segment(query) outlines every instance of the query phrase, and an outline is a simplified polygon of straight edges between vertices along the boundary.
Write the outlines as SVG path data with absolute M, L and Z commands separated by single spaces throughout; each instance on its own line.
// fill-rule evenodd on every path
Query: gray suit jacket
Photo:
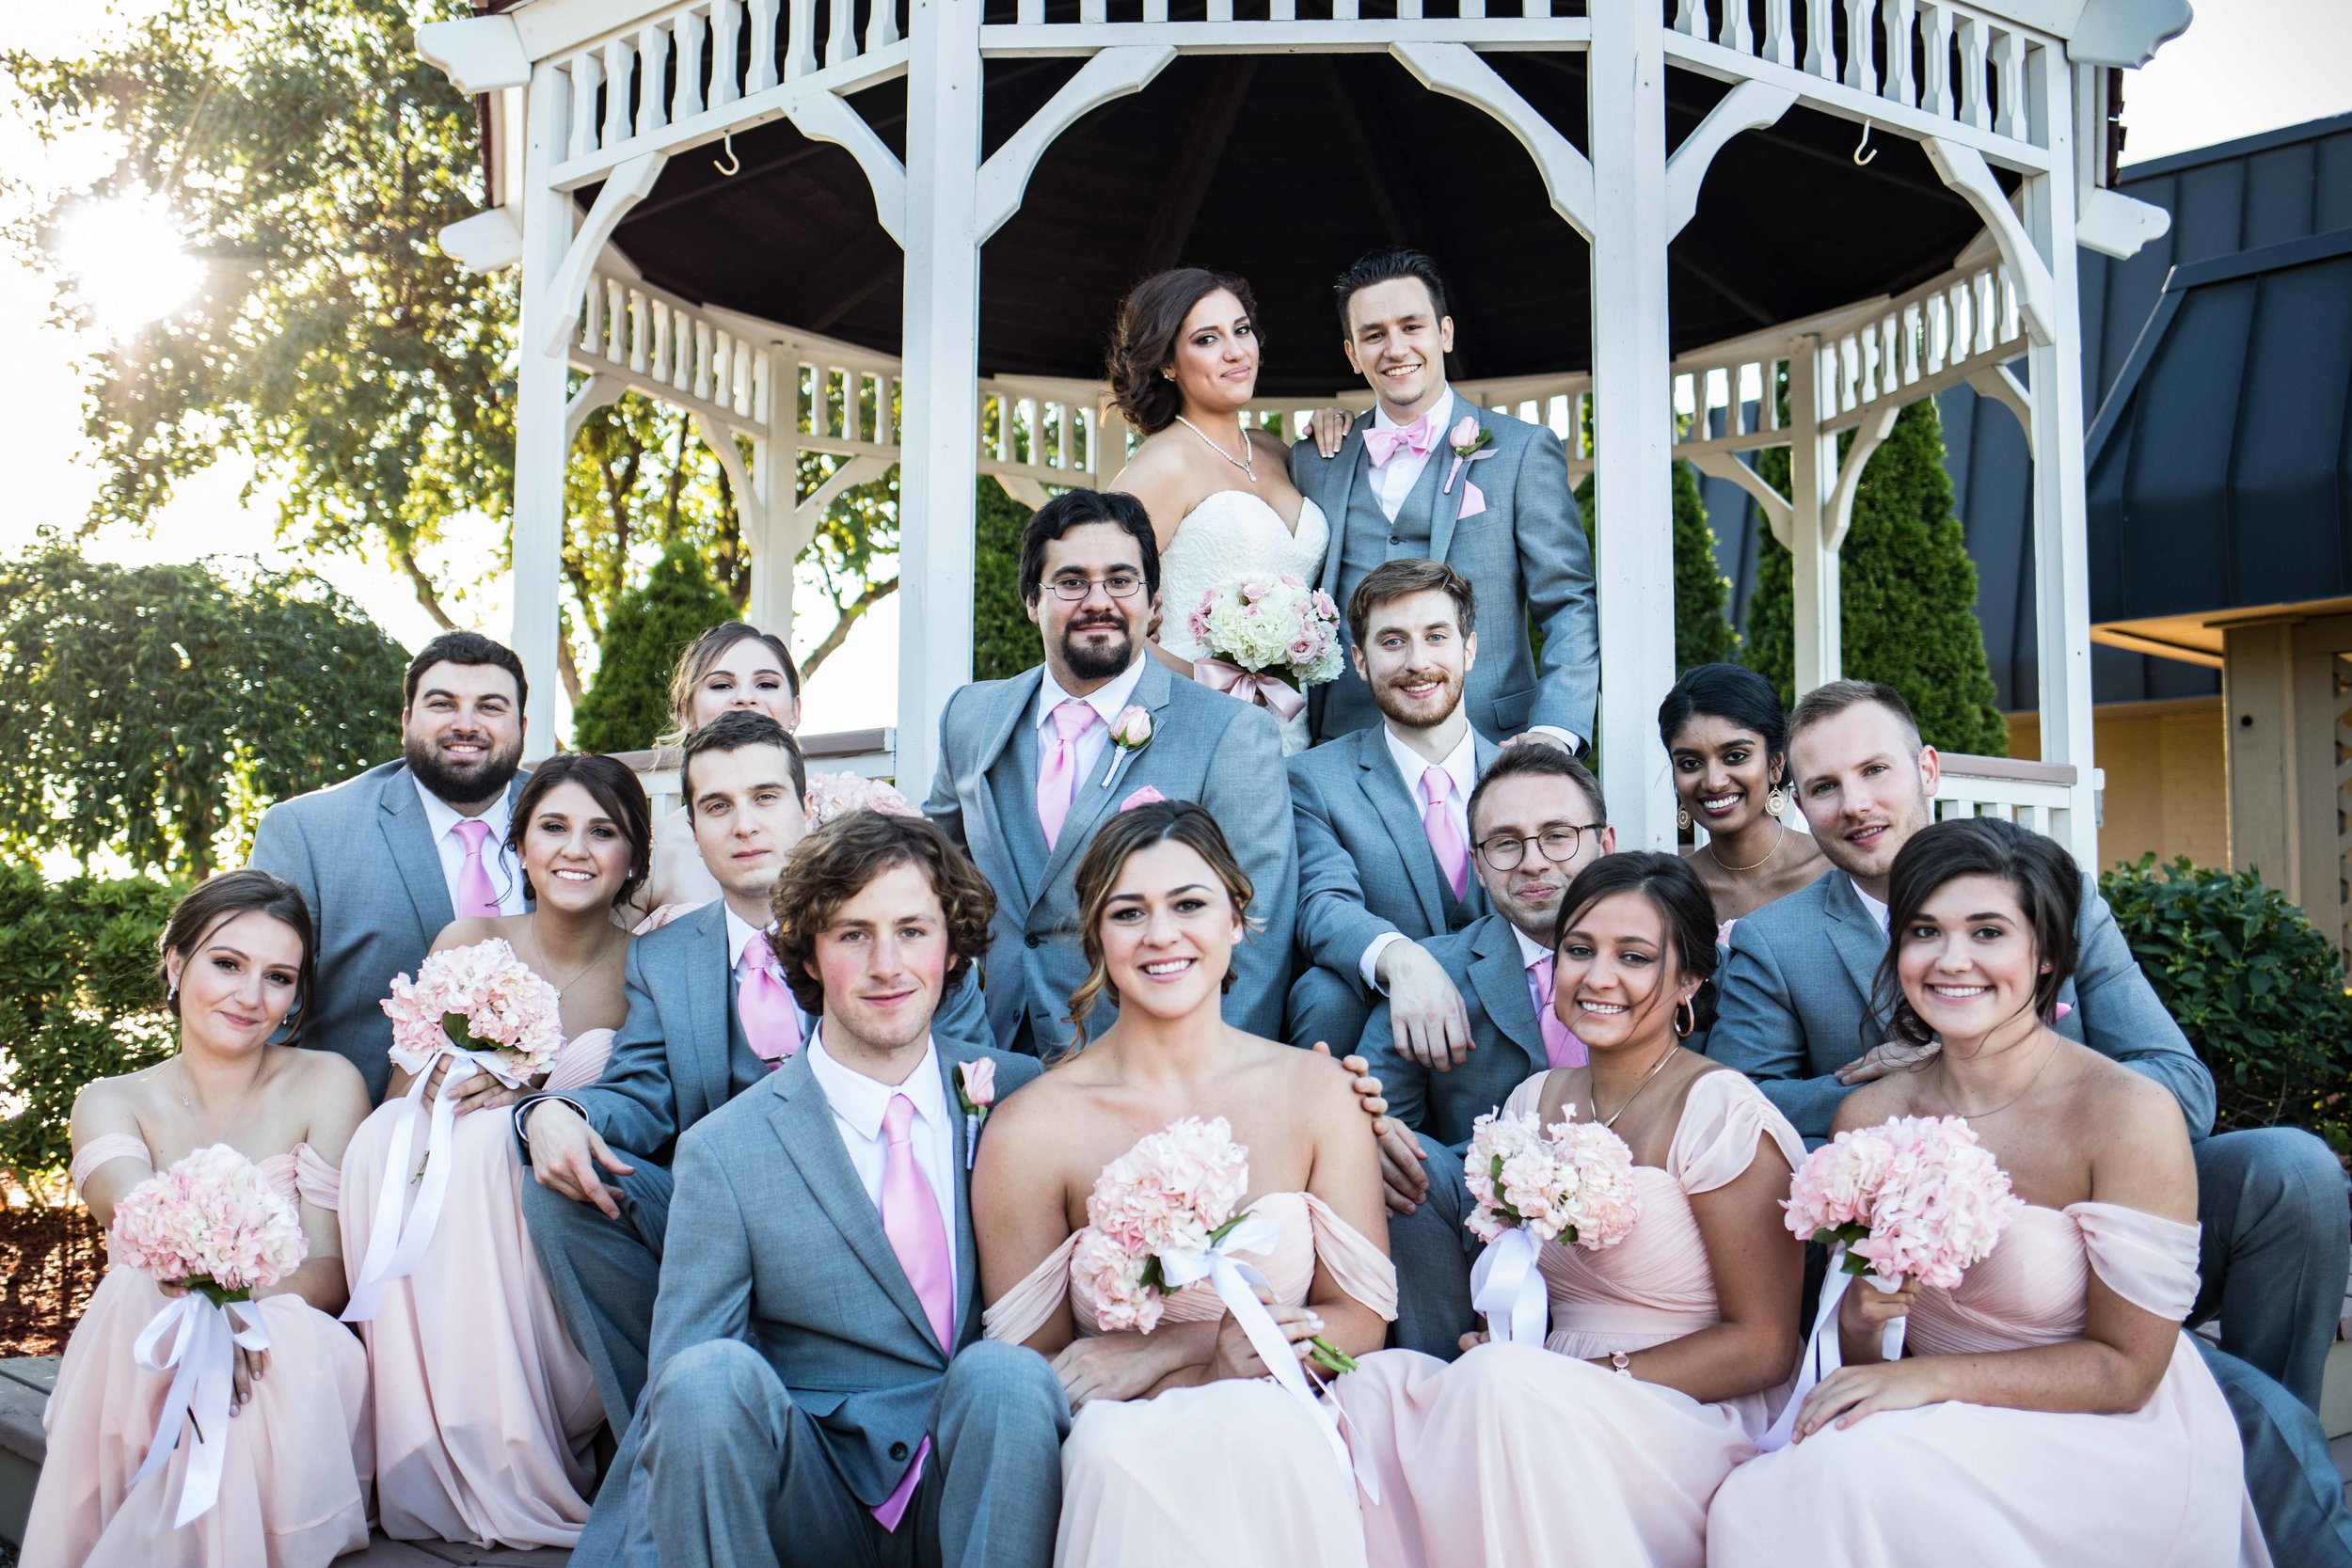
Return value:
M 1459 989 L 1468 1011 L 1473 1048 L 1461 1067 L 1437 1073 L 1411 1062 L 1395 1050 L 1389 1005 L 1384 999 L 1375 1008 L 1358 1048 L 1382 1081 L 1391 1115 L 1442 1145 L 1458 1150 L 1467 1146 L 1476 1117 L 1498 1108 L 1515 1088 L 1549 1065 L 1515 930 L 1501 915 L 1489 913 L 1461 931 L 1433 938 L 1425 945 Z
M 649 1387 L 677 1353 L 699 1343 L 728 1338 L 750 1345 L 773 1368 L 797 1407 L 815 1420 L 833 1464 L 858 1502 L 870 1508 L 887 1497 L 929 1430 L 950 1354 L 980 1338 L 979 1273 L 965 1180 L 966 1139 L 961 1117 L 955 1125 L 956 1211 L 952 1220 L 959 1297 L 953 1346 L 941 1346 L 865 1192 L 805 1055 L 800 1055 L 691 1129 L 678 1142 L 673 1202 L 649 1349 Z M 1038 1074 L 1037 1061 L 933 1037 L 952 1115 L 958 1064 L 986 1055 L 996 1059 L 1000 1100 Z
M 412 974 L 453 915 L 452 899 L 413 776 L 404 762 L 391 762 L 335 785 L 274 804 L 263 814 L 248 863 L 294 883 L 310 905 L 315 934 L 317 994 L 301 1037 L 307 1046 L 336 1050 L 358 1066 L 373 1100 L 383 1097 L 390 1072 L 391 1022 L 380 1007 L 396 974 Z M 525 774 L 509 785 L 510 803 L 521 793 Z
M 1721 980 L 1720 1008 L 1706 1053 L 1754 1079 L 1810 1142 L 1824 1140 L 1847 1089 L 1836 1070 L 1889 1037 L 1886 1022 L 1871 1006 L 1877 971 L 1888 941 L 1845 873 L 1832 869 L 1812 883 L 1736 922 Z M 2217 1104 L 2212 1078 L 2142 974 L 2094 880 L 2086 873 L 2076 931 L 2079 952 L 2075 974 L 2058 995 L 2071 1009 L 2056 1030 L 2163 1084 L 2178 1099 L 2193 1140 L 2211 1132 Z
M 1387 744 L 1385 727 L 1377 723 L 1288 759 L 1298 865 L 1297 946 L 1303 961 L 1338 973 L 1360 988 L 1360 958 L 1371 942 L 1391 929 L 1418 941 L 1464 927 L 1488 911 L 1488 901 L 1474 875 L 1466 878 L 1466 894 L 1456 901 L 1444 882 L 1422 823 L 1422 812 L 1404 785 Z M 1484 736 L 1474 736 L 1474 768 L 1482 775 L 1501 750 Z
M 1493 431 L 1492 456 L 1464 467 L 1487 500 L 1484 513 L 1456 521 L 1466 490 L 1458 478 L 1448 494 L 1435 496 L 1426 553 L 1471 578 L 1486 612 L 1479 660 L 1469 675 L 1465 698 L 1473 724 L 1491 737 L 1507 738 L 1538 724 L 1554 725 L 1592 740 L 1598 678 L 1598 634 L 1592 559 L 1566 474 L 1565 448 L 1551 430 L 1474 405 L 1457 393 L 1453 415 L 1473 411 L 1482 427 Z M 1291 466 L 1294 482 L 1322 508 L 1334 532 L 1319 585 L 1345 610 L 1358 579 L 1342 571 L 1350 496 L 1370 474 L 1359 420 L 1333 459 L 1323 459 L 1311 438 L 1295 444 Z M 1314 734 L 1320 741 L 1377 722 L 1368 688 L 1350 665 L 1333 683 L 1314 689 Z M 1519 621 L 1530 616 L 1543 637 L 1540 670 Z M 1442 442 L 1429 456 L 1441 484 L 1454 459 Z M 1416 553 L 1409 547 L 1391 546 L 1389 559 Z
M 1036 734 L 1030 719 L 1041 682 L 1041 668 L 1000 681 L 973 683 L 952 694 L 942 715 L 939 769 L 924 810 L 963 847 L 992 883 L 999 900 L 987 963 L 986 1006 L 995 1043 L 1001 1048 L 1042 1053 L 1067 1042 L 1069 1000 L 1088 973 L 1076 931 L 1074 874 L 1086 847 L 1120 800 L 1148 784 L 1168 800 L 1195 800 L 1213 813 L 1255 887 L 1249 915 L 1259 924 L 1234 956 L 1235 980 L 1223 1010 L 1231 1023 L 1268 1037 L 1280 1037 L 1296 907 L 1297 868 L 1279 729 L 1268 712 L 1179 677 L 1148 657 L 1131 700 L 1152 714 L 1154 737 L 1124 762 L 1109 788 L 1103 782 L 1121 753 L 1108 745 L 1080 787 L 1053 851 L 1047 853 L 1035 812 Z M 1117 1014 L 1105 1000 L 1089 1022 L 1098 1036 Z
M 629 942 L 625 962 L 627 1014 L 597 1083 L 565 1096 L 611 1147 L 660 1163 L 668 1161 L 677 1138 L 735 1096 L 735 1083 L 756 1079 L 762 1071 L 736 1021 L 724 903 L 716 900 Z M 943 1049 L 977 1047 L 986 1041 L 986 1021 L 975 972 L 967 971 L 963 983 L 933 1021 L 933 1034 Z M 804 1040 L 812 1022 L 802 1014 Z

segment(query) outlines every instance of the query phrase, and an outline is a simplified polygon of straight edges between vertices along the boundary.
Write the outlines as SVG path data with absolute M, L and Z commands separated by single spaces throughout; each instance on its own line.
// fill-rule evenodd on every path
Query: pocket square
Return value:
M 1482 491 L 1474 483 L 1465 478 L 1464 483 L 1464 494 L 1456 521 L 1467 519 L 1482 514 L 1486 508 L 1486 502 Z

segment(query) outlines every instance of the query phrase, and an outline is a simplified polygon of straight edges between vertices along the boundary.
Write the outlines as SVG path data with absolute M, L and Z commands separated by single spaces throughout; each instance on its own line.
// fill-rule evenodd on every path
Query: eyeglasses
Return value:
M 1498 834 L 1476 845 L 1481 859 L 1493 870 L 1505 871 L 1518 867 L 1524 860 L 1528 844 L 1537 845 L 1546 860 L 1554 863 L 1563 863 L 1573 859 L 1578 851 L 1581 834 L 1587 832 L 1598 833 L 1606 830 L 1605 822 L 1584 825 L 1548 828 L 1541 834 L 1527 837 L 1512 834 Z
M 1112 599 L 1122 600 L 1134 597 L 1144 587 L 1144 579 L 1136 574 L 1115 572 L 1099 578 L 1070 576 L 1059 577 L 1040 585 L 1065 602 L 1082 602 L 1099 585 Z

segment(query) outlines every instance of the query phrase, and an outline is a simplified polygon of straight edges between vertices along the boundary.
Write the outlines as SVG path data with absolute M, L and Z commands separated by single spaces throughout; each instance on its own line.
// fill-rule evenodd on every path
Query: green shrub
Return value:
M 174 1037 L 154 977 L 163 926 L 183 885 L 142 878 L 77 878 L 51 885 L 35 865 L 0 864 L 0 1170 L 42 1199 L 61 1196 L 71 1151 L 69 1117 L 74 1095 L 87 1083 L 150 1065 L 169 1055 Z
M 1038 627 L 1027 618 L 1017 577 L 1021 538 L 1033 511 L 1009 498 L 994 478 L 983 475 L 977 483 L 973 671 L 975 680 L 1005 679 L 1042 661 L 1042 646 Z
M 1727 619 L 1730 581 L 1722 574 L 1715 552 L 1716 538 L 1709 524 L 1694 470 L 1687 463 L 1673 464 L 1674 663 L 1678 675 L 1699 665 L 1731 659 L 1736 654 L 1740 637 Z M 1577 486 L 1576 497 L 1589 546 L 1595 538 L 1594 482 L 1590 475 Z M 1540 634 L 1534 639 L 1539 651 Z
M 649 749 L 675 721 L 667 699 L 670 681 L 682 650 L 705 630 L 737 617 L 730 599 L 712 581 L 693 543 L 682 538 L 671 540 L 644 580 L 624 594 L 611 611 L 601 639 L 598 668 L 575 714 L 573 742 L 579 751 L 598 752 Z
M 1906 407 L 1865 470 L 1840 557 L 1841 663 L 1847 676 L 1891 684 L 1914 709 L 1925 742 L 1945 751 L 2006 755 L 2007 736 L 1975 611 L 1978 585 L 1962 524 L 1955 515 L 1936 404 L 1928 398 Z M 1745 661 L 1777 684 L 1785 702 L 1793 702 L 1793 561 L 1768 532 L 1760 541 L 1757 574 L 1748 616 Z M 1788 452 L 1776 447 L 1758 454 L 1756 470 L 1784 494 L 1788 490 Z
M 2352 1156 L 2352 996 L 2346 996 L 2341 955 L 2300 909 L 2250 871 L 2236 873 L 2193 867 L 2185 857 L 2160 867 L 2152 854 L 2103 875 L 2100 886 L 2151 985 L 2213 1073 L 2218 1097 L 2217 1131 L 2284 1124 L 2306 1126 L 2328 1139 L 2340 1157 Z

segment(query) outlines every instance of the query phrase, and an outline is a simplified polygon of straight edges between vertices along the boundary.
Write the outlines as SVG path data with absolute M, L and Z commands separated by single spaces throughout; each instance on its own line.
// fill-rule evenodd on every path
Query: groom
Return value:
M 1543 639 L 1539 661 L 1521 627 L 1495 627 L 1467 682 L 1464 705 L 1478 732 L 1503 743 L 1526 734 L 1581 752 L 1593 736 L 1598 646 L 1592 560 L 1567 479 L 1563 444 L 1549 429 L 1476 406 L 1448 388 L 1443 358 L 1454 338 L 1442 281 L 1428 256 L 1401 247 L 1369 254 L 1341 275 L 1335 288 L 1349 362 L 1375 393 L 1374 418 L 1358 423 L 1331 459 L 1304 439 L 1293 449 L 1292 478 L 1319 505 L 1333 531 L 1319 586 L 1344 606 L 1367 575 L 1386 562 L 1413 556 L 1442 562 L 1470 580 L 1489 603 L 1526 609 Z M 1351 669 L 1311 693 L 1313 733 L 1318 743 L 1371 726 L 1380 719 L 1363 677 Z M 1461 461 L 1450 436 L 1466 417 L 1477 426 L 1476 451 Z

